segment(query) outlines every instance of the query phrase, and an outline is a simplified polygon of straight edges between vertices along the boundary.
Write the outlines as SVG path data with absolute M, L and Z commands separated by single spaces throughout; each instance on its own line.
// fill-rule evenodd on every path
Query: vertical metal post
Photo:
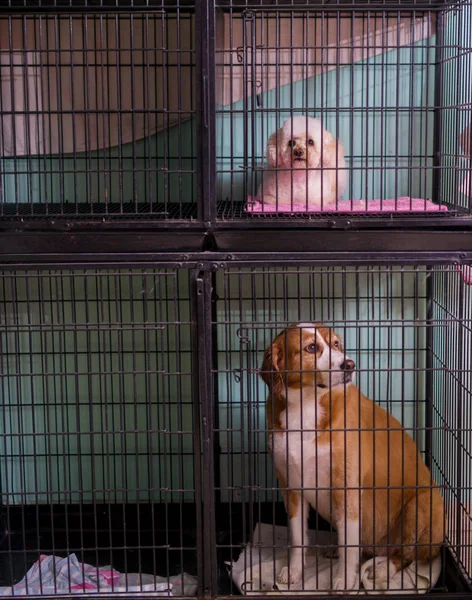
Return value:
M 218 377 L 214 376 L 212 384 L 213 426 L 214 470 L 215 498 L 216 507 L 221 502 L 221 448 L 219 430 L 220 432 L 218 403 L 219 393 L 219 386 Z M 216 323 L 217 319 L 216 271 L 211 272 L 211 283 L 212 287 L 211 294 L 211 307 L 212 351 L 211 359 L 213 372 L 218 371 L 218 352 L 217 335 L 218 335 Z
M 425 436 L 425 461 L 427 466 L 431 469 L 432 463 L 432 436 L 433 414 L 434 385 L 433 366 L 433 348 L 434 340 L 433 315 L 434 269 L 427 266 L 426 293 L 426 374 L 425 389 L 426 393 Z
M 211 311 L 212 289 L 211 272 L 199 270 L 192 274 L 193 303 L 195 308 L 196 321 L 196 335 L 194 363 L 198 375 L 196 383 L 198 390 L 199 419 L 201 423 L 201 446 L 197 451 L 201 452 L 203 469 L 202 478 L 202 524 L 203 596 L 215 596 L 217 591 L 216 561 L 215 504 L 213 429 L 212 365 L 211 361 L 212 351 L 212 334 Z
M 464 319 L 465 285 L 464 280 L 460 277 L 459 290 L 458 339 L 458 357 L 456 391 L 457 421 L 455 429 L 457 437 L 456 448 L 456 457 L 457 481 L 456 496 L 457 500 L 456 511 L 456 521 L 455 525 L 456 535 L 455 544 L 456 555 L 460 557 L 462 553 L 463 526 L 462 517 L 463 499 L 464 495 L 463 490 L 463 465 L 462 461 L 464 452 L 464 438 L 462 416 L 463 412 L 464 386 Z
M 256 141 L 257 95 L 257 71 L 256 67 L 257 63 L 256 24 L 254 11 L 247 11 L 245 17 L 249 23 L 251 32 L 250 39 L 251 54 L 250 71 L 249 75 L 250 79 L 251 94 L 250 103 L 250 134 L 248 130 L 251 143 L 249 150 L 251 154 L 250 176 L 246 170 L 246 175 L 247 181 L 251 183 L 248 186 L 251 196 L 256 193 L 256 189 L 254 185 L 255 170 L 256 164 L 256 152 L 255 145 Z M 249 159 L 246 164 L 249 166 Z
M 442 198 L 442 178 L 443 162 L 442 164 L 443 124 L 444 90 L 444 16 L 443 12 L 438 12 L 437 19 L 437 28 L 436 37 L 437 43 L 435 73 L 435 98 L 434 121 L 433 144 L 433 167 L 432 190 L 432 201 L 439 204 Z
M 256 79 L 256 34 L 255 15 L 252 10 L 248 10 L 243 13 L 243 46 L 242 51 L 244 70 L 243 83 L 244 87 L 243 98 L 243 167 L 244 171 L 243 198 L 247 198 L 248 194 L 255 194 L 255 188 L 253 183 L 256 163 L 255 158 L 256 154 L 255 150 L 256 128 L 255 120 L 257 87 Z
M 202 597 L 205 583 L 204 576 L 204 557 L 205 555 L 203 543 L 203 508 L 204 504 L 202 487 L 202 438 L 200 410 L 200 395 L 199 384 L 200 380 L 199 365 L 199 342 L 198 319 L 199 319 L 197 301 L 197 278 L 195 272 L 191 272 L 191 283 L 190 287 L 191 301 L 191 321 L 192 325 L 191 332 L 192 364 L 192 395 L 194 426 L 194 441 L 193 448 L 195 471 L 194 477 L 195 493 L 196 517 L 196 543 L 197 555 L 198 595 Z
M 250 67 L 248 57 L 248 37 L 246 12 L 243 16 L 243 41 L 242 56 L 244 73 L 243 71 L 243 84 L 244 88 L 243 93 L 243 170 L 244 174 L 243 183 L 243 198 L 247 198 L 248 192 L 249 155 L 249 112 L 248 83 L 250 75 Z
M 196 39 L 197 87 L 199 91 L 197 95 L 197 129 L 198 141 L 197 150 L 198 202 L 198 218 L 206 222 L 210 222 L 216 218 L 216 138 L 215 77 L 216 71 L 215 48 L 215 11 L 214 0 L 200 0 L 196 5 Z

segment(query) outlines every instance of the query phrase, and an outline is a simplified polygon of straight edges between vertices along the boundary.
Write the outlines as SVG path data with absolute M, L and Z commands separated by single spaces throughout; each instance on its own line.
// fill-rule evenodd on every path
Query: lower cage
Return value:
M 288 524 L 280 486 L 266 441 L 272 432 L 266 423 L 267 388 L 259 375 L 266 347 L 291 323 L 323 322 L 341 334 L 347 355 L 356 363 L 356 387 L 396 417 L 412 437 L 444 497 L 447 532 L 441 555 L 440 571 L 431 593 L 465 595 L 472 592 L 471 499 L 472 462 L 471 355 L 471 290 L 455 266 L 281 267 L 219 267 L 215 272 L 168 268 L 4 271 L 0 282 L 1 322 L 0 516 L 0 593 L 8 594 L 42 556 L 68 558 L 62 578 L 28 580 L 14 594 L 70 595 L 81 591 L 128 594 L 225 596 L 241 594 L 230 564 L 252 560 L 251 576 L 256 580 L 262 550 L 272 554 L 276 536 Z M 319 547 L 336 544 L 329 523 L 311 510 L 309 526 L 320 533 Z M 259 523 L 267 524 L 270 540 L 259 544 L 253 533 Z M 74 553 L 78 562 L 78 579 L 68 578 Z M 208 330 L 210 352 L 202 353 L 199 343 Z M 108 566 L 124 576 L 108 581 L 104 574 Z M 212 380 L 211 399 L 200 383 L 207 376 Z M 264 594 L 281 595 L 274 569 L 273 587 Z M 201 423 L 210 419 L 205 438 L 200 437 Z M 195 283 L 200 277 L 209 284 L 200 289 Z M 250 594 L 250 580 L 241 589 Z M 282 548 L 288 559 L 289 543 Z
M 22 580 L 28 571 L 30 581 L 15 591 L 15 595 L 90 592 L 149 593 L 167 595 L 171 584 L 186 595 L 195 594 L 200 575 L 197 558 L 201 526 L 200 517 L 199 439 L 193 392 L 192 342 L 194 323 L 189 270 L 170 269 L 105 269 L 3 272 L 0 285 L 1 315 L 2 405 L 0 459 L 1 542 L 0 547 L 0 583 L 2 590 Z M 46 564 L 43 556 L 67 558 L 64 573 Z M 39 573 L 29 571 L 36 562 Z
M 290 543 L 283 538 L 288 521 L 306 518 L 316 490 L 321 513 L 336 518 L 336 491 L 342 491 L 340 512 L 349 510 L 349 490 L 355 487 L 347 475 L 336 475 L 336 469 L 354 469 L 351 457 L 357 452 L 346 415 L 347 399 L 341 412 L 345 448 L 332 458 L 337 446 L 332 393 L 310 396 L 317 380 L 308 379 L 324 356 L 315 333 L 316 357 L 308 364 L 297 362 L 310 348 L 305 333 L 312 323 L 320 323 L 338 333 L 345 346 L 341 359 L 352 358 L 355 364 L 355 384 L 362 393 L 396 417 L 415 442 L 423 461 L 428 465 L 445 502 L 443 517 L 447 531 L 438 571 L 426 588 L 438 593 L 471 592 L 472 561 L 471 546 L 471 453 L 472 448 L 470 355 L 471 339 L 470 288 L 455 267 L 298 267 L 223 269 L 214 275 L 215 299 L 213 322 L 215 353 L 215 450 L 217 465 L 215 474 L 216 504 L 221 520 L 216 537 L 218 564 L 232 560 L 233 576 L 225 592 L 230 594 L 331 593 L 336 562 L 322 562 L 324 551 L 337 544 L 329 524 L 311 509 L 309 525 L 312 535 L 295 525 Z M 307 550 L 305 567 L 300 561 L 301 581 L 280 580 L 285 567 L 300 547 Z M 373 591 L 384 593 L 415 593 L 412 573 Z M 386 454 L 394 458 L 386 463 L 376 441 L 373 463 L 384 460 L 384 470 L 395 472 L 395 461 L 404 462 L 403 446 L 397 451 L 392 443 Z M 374 467 L 373 488 L 388 487 L 386 506 L 394 505 L 395 483 L 388 473 L 383 484 L 381 467 Z M 316 462 L 313 444 L 325 434 L 330 465 Z M 313 415 L 313 399 L 321 411 L 329 411 L 332 425 Z M 382 502 L 376 509 L 374 498 L 371 520 L 382 521 Z M 360 483 L 363 505 L 368 506 L 369 483 Z M 410 487 L 402 483 L 413 495 L 422 493 L 418 478 Z M 322 489 L 330 491 L 331 505 L 323 507 Z M 415 471 L 415 461 L 403 465 L 402 472 Z M 278 345 L 274 340 L 286 328 L 290 330 Z M 330 363 L 328 377 L 334 377 L 334 363 Z M 330 570 L 328 583 L 319 583 Z M 334 385 L 323 380 L 322 389 Z M 369 523 L 364 509 L 361 521 Z M 272 403 L 265 404 L 271 389 Z M 283 491 L 290 517 L 284 508 Z M 421 549 L 421 538 L 414 546 Z

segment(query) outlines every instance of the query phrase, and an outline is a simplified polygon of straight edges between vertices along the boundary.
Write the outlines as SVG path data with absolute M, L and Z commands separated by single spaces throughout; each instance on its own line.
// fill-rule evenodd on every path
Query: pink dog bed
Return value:
M 396 200 L 392 199 L 388 199 L 382 201 L 378 199 L 366 201 L 362 200 L 342 200 L 337 203 L 320 207 L 311 208 L 307 210 L 305 204 L 279 204 L 278 206 L 268 205 L 264 205 L 255 197 L 248 196 L 248 201 L 246 211 L 252 213 L 308 213 L 331 212 L 356 212 L 360 213 L 373 212 L 428 212 L 447 211 L 447 206 L 434 204 L 432 201 L 418 198 L 400 197 Z

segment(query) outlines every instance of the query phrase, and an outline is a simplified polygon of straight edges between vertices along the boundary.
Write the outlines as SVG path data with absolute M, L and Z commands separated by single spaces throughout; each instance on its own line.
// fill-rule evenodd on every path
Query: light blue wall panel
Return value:
M 168 202 L 187 203 L 195 201 L 196 138 L 195 129 L 195 120 L 191 119 L 169 129 L 136 142 L 89 153 L 78 153 L 75 157 L 67 154 L 62 158 L 55 156 L 4 158 L 0 162 L 1 184 L 1 202 L 6 203 L 67 203 L 73 206 L 77 203 L 147 203 Z
M 188 272 L 99 271 L 36 273 L 5 275 L 0 279 L 0 352 L 2 369 L 0 435 L 0 496 L 4 504 L 83 502 L 168 502 L 194 499 L 194 484 L 191 331 Z

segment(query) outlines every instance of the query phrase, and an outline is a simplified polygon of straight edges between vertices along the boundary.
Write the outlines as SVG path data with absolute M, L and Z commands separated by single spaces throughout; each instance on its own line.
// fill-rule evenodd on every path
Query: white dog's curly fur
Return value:
M 319 119 L 296 116 L 286 121 L 281 128 L 269 137 L 267 145 L 267 158 L 270 168 L 264 171 L 263 181 L 259 188 L 258 199 L 266 205 L 299 204 L 307 204 L 308 208 L 324 206 L 334 203 L 345 191 L 347 180 L 343 145 L 324 129 Z

